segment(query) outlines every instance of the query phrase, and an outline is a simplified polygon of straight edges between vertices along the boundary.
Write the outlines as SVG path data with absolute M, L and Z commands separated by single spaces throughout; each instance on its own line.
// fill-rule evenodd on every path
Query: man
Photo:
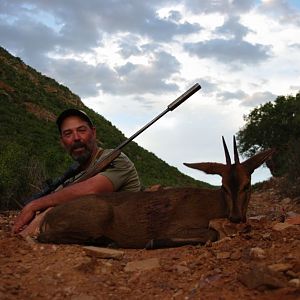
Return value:
M 121 153 L 108 168 L 92 177 L 80 182 L 76 183 L 76 181 L 84 171 L 93 166 L 95 160 L 105 156 L 111 151 L 109 150 L 103 150 L 97 146 L 96 135 L 96 129 L 91 120 L 85 112 L 75 109 L 67 109 L 60 114 L 56 121 L 60 134 L 60 140 L 62 145 L 71 156 L 75 160 L 80 163 L 80 173 L 68 181 L 65 186 L 52 193 L 31 202 L 25 206 L 15 220 L 12 230 L 15 234 L 21 232 L 35 217 L 36 213 L 58 205 L 75 199 L 82 196 L 92 194 L 97 194 L 105 192 L 124 191 L 139 191 L 141 187 L 137 172 L 133 164 L 125 154 Z

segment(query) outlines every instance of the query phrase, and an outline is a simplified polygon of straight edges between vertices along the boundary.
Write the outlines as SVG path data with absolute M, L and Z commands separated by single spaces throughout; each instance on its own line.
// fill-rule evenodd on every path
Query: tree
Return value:
M 278 96 L 274 102 L 268 102 L 252 110 L 249 115 L 243 117 L 246 123 L 242 129 L 240 129 L 237 135 L 239 151 L 248 157 L 262 150 L 269 148 L 274 148 L 277 150 L 271 161 L 267 163 L 273 176 L 281 176 L 288 173 L 291 166 L 290 159 L 291 151 L 293 151 L 293 157 L 295 157 L 295 146 L 300 137 L 300 92 L 295 97 L 291 96 Z

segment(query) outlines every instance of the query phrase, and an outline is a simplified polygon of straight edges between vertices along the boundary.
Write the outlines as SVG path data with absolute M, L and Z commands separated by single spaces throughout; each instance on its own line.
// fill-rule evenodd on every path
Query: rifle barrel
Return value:
M 191 96 L 199 90 L 201 89 L 201 86 L 197 83 L 180 96 L 169 105 L 168 105 L 167 109 L 166 109 L 152 120 L 134 134 L 129 138 L 123 142 L 117 147 L 113 150 L 120 150 L 135 138 L 149 127 L 167 113 L 167 112 L 172 111 L 176 108 Z

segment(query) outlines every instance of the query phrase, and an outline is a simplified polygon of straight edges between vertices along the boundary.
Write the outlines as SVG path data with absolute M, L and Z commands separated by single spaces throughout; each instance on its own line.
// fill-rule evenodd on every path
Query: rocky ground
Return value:
M 38 244 L 30 239 L 25 240 L 10 234 L 10 228 L 15 212 L 0 212 L 0 299 L 60 299 L 83 300 L 108 299 L 300 299 L 300 200 L 283 197 L 279 194 L 273 180 L 261 190 L 253 193 L 248 213 L 248 225 L 241 231 L 230 235 L 214 243 L 208 243 L 204 246 L 186 246 L 178 248 L 154 250 L 130 250 L 122 249 L 105 251 L 77 245 L 62 245 Z

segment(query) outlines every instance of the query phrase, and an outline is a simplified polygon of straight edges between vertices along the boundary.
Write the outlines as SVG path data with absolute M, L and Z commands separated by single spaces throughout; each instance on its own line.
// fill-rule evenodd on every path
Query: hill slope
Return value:
M 23 63 L 21 59 L 13 56 L 0 46 L 0 110 L 1 118 L 0 135 L 2 142 L 0 146 L 0 198 L 1 202 L 0 209 L 11 207 L 11 201 L 37 191 L 37 187 L 41 187 L 41 182 L 48 178 L 56 177 L 63 173 L 71 162 L 59 145 L 57 129 L 55 125 L 56 116 L 63 110 L 70 107 L 84 109 L 94 121 L 97 131 L 101 133 L 102 147 L 107 148 L 114 148 L 127 138 L 106 119 L 84 105 L 78 96 L 72 93 L 68 88 L 45 76 Z M 134 142 L 132 142 L 123 149 L 135 164 L 141 178 L 142 184 L 146 186 L 159 183 L 163 185 L 174 186 L 210 186 L 205 183 L 197 181 L 179 172 L 176 168 L 169 165 L 151 153 L 139 146 Z

